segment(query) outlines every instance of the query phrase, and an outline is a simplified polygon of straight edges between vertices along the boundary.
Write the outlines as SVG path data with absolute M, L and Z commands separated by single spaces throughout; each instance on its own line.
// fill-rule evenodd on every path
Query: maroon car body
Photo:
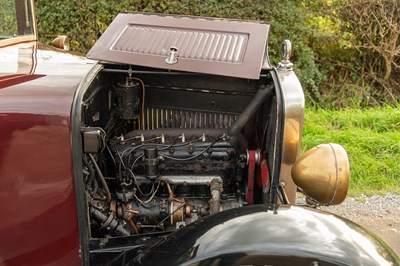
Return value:
M 278 70 L 271 66 L 265 53 L 266 37 L 254 38 L 261 32 L 267 33 L 270 25 L 251 22 L 233 22 L 208 19 L 168 17 L 152 14 L 120 14 L 110 28 L 89 53 L 88 58 L 42 44 L 37 40 L 32 1 L 7 1 L 15 10 L 17 20 L 14 30 L 0 27 L 7 35 L 0 35 L 0 212 L 0 265 L 204 265 L 244 264 L 309 265 L 398 265 L 400 259 L 383 242 L 359 226 L 337 216 L 301 207 L 278 205 L 294 203 L 295 189 L 290 172 L 299 155 L 304 106 L 304 97 L 299 82 L 286 55 Z M 185 35 L 195 36 L 191 40 L 204 50 L 191 48 L 182 53 L 183 41 L 177 47 L 168 44 Z M 348 187 L 336 185 L 324 191 L 335 190 L 328 203 L 343 200 Z M 232 52 L 232 57 L 206 56 L 205 47 Z M 118 94 L 133 87 L 135 91 L 134 97 L 143 99 L 136 105 Z M 234 40 L 235 45 L 230 46 L 203 39 L 203 35 Z M 150 44 L 126 42 L 134 35 L 143 37 Z M 332 145 L 328 148 L 336 157 L 337 147 Z M 166 43 L 166 49 L 157 50 L 158 43 Z M 117 42 L 121 41 L 134 45 L 120 47 Z M 309 194 L 317 199 L 321 194 Z
M 35 41 L 1 48 L 2 54 L 19 55 L 12 58 L 13 62 L 1 59 L 1 63 L 11 65 L 26 62 L 33 67 L 32 71 L 2 74 L 0 78 L 0 177 L 0 198 L 2 214 L 0 221 L 0 240 L 1 259 L 5 265 L 41 265 L 58 262 L 68 265 L 79 264 L 81 259 L 79 253 L 79 236 L 74 184 L 70 119 L 71 121 L 71 108 L 76 89 L 86 72 L 93 66 L 86 59 L 68 54 L 40 44 Z

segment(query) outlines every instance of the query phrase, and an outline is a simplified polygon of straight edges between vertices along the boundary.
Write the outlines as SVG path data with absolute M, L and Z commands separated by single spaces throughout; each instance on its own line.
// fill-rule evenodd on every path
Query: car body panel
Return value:
M 198 221 L 183 228 L 170 236 L 165 240 L 144 252 L 134 263 L 146 265 L 286 265 L 399 265 L 400 261 L 396 254 L 392 251 L 378 238 L 358 225 L 350 221 L 332 214 L 309 208 L 284 205 L 255 205 L 222 212 Z
M 40 265 L 58 262 L 69 265 L 80 264 L 79 245 L 79 236 L 72 165 L 70 129 L 70 119 L 71 107 L 76 88 L 85 74 L 93 65 L 86 59 L 55 50 L 34 42 L 0 48 L 0 55 L 16 53 L 19 57 L 8 57 L 7 65 L 16 65 L 14 73 L 1 71 L 0 88 L 0 122 L 1 126 L 0 137 L 0 202 L 9 204 L 2 204 L 2 218 L 0 222 L 0 261 L 6 265 Z M 31 58 L 30 67 L 26 67 L 26 58 Z M 30 55 L 25 54 L 27 50 L 33 51 Z M 17 53 L 21 48 L 23 53 Z

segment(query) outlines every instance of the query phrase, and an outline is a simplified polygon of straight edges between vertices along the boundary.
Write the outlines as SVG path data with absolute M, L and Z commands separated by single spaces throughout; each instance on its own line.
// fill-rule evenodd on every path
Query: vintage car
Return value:
M 349 167 L 346 151 L 338 144 L 322 144 L 299 157 L 304 108 L 303 91 L 290 63 L 291 43 L 285 40 L 282 47 L 282 62 L 276 67 L 272 66 L 267 55 L 267 37 L 270 25 L 264 22 L 135 13 L 120 13 L 85 57 L 68 52 L 68 38 L 59 36 L 50 47 L 38 41 L 32 0 L 5 1 L 0 16 L 0 198 L 1 207 L 0 232 L 0 265 L 275 265 L 399 265 L 400 261 L 396 254 L 378 238 L 365 229 L 343 218 L 312 208 L 318 205 L 339 204 L 345 199 L 349 182 Z M 296 189 L 308 196 L 307 206 L 296 206 Z

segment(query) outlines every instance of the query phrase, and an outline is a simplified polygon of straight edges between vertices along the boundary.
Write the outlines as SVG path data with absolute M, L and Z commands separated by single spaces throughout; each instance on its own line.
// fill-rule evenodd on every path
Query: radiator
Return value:
M 159 108 L 145 108 L 144 113 L 141 129 L 146 130 L 152 130 L 160 128 L 193 128 L 191 129 L 200 128 L 214 128 L 218 129 L 229 128 L 233 122 L 237 119 L 238 115 L 236 114 L 227 114 L 207 112 L 190 111 L 182 110 L 169 109 Z

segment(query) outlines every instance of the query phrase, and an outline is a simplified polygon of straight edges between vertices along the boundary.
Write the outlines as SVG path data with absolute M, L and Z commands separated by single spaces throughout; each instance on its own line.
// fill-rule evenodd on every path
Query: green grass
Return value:
M 361 110 L 357 109 L 331 110 L 327 110 L 311 108 L 306 109 L 303 133 L 302 150 L 305 151 L 319 144 L 331 142 L 341 144 L 346 150 L 349 157 L 351 172 L 349 194 L 355 196 L 359 195 L 363 193 L 369 195 L 377 193 L 382 194 L 389 192 L 400 193 L 400 107 L 384 107 Z

